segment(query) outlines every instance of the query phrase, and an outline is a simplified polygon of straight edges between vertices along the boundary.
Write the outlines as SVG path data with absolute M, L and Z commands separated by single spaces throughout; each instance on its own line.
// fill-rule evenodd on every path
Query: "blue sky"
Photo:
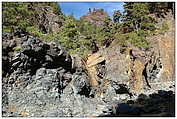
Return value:
M 89 8 L 103 8 L 105 12 L 106 11 L 110 17 L 112 17 L 113 11 L 116 10 L 121 10 L 119 11 L 123 12 L 123 2 L 61 2 L 57 4 L 60 4 L 61 9 L 65 15 L 69 15 L 74 14 L 74 17 L 78 19 L 82 16 L 86 14 L 87 13 Z

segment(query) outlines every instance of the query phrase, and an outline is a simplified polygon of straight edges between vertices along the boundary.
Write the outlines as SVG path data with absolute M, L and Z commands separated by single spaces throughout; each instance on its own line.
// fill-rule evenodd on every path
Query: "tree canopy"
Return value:
M 20 29 L 45 40 L 56 40 L 65 47 L 71 53 L 77 53 L 83 56 L 91 53 L 93 49 L 97 49 L 104 46 L 109 46 L 113 40 L 117 40 L 121 47 L 129 46 L 127 44 L 131 44 L 138 47 L 147 49 L 150 47 L 148 42 L 146 38 L 150 33 L 156 31 L 155 19 L 149 14 L 162 14 L 162 12 L 166 12 L 173 7 L 173 3 L 157 3 L 135 2 L 125 2 L 124 7 L 124 11 L 122 14 L 119 10 L 115 10 L 113 14 L 113 19 L 106 17 L 102 26 L 98 26 L 95 24 L 89 22 L 82 19 L 78 20 L 71 15 L 66 17 L 62 12 L 60 7 L 58 3 L 52 2 L 46 2 L 40 3 L 36 2 L 32 3 L 28 2 L 2 2 L 2 12 L 3 32 L 11 32 L 13 33 L 16 29 Z M 36 11 L 31 7 L 39 7 L 43 6 L 52 8 L 54 14 L 62 17 L 64 20 L 60 29 L 55 33 L 49 33 L 45 34 L 42 32 L 40 30 L 33 21 L 36 17 Z M 163 29 L 168 27 L 164 25 Z M 104 11 L 104 8 L 99 10 Z M 89 11 L 91 12 L 91 8 Z

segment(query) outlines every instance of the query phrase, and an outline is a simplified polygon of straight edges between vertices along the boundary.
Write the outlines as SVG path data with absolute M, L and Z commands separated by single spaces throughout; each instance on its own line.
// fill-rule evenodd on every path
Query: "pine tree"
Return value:
M 134 30 L 138 30 L 139 29 L 142 22 L 144 22 L 144 20 L 148 19 L 147 15 L 149 14 L 148 4 L 146 3 L 126 3 L 124 6 L 125 9 L 124 22 L 130 24 L 130 28 L 131 26 Z M 151 22 L 150 20 L 149 22 Z
M 119 10 L 115 10 L 117 11 L 114 11 L 113 16 L 113 20 L 116 24 L 116 22 L 119 23 L 120 21 L 120 19 L 122 16 L 121 12 Z
M 32 11 L 28 10 L 28 4 L 30 3 L 14 2 L 3 2 L 2 5 L 2 15 L 3 21 L 2 19 L 3 25 L 3 30 L 6 31 L 12 32 L 16 29 L 20 29 L 25 30 L 27 26 L 30 26 L 31 24 L 30 19 L 33 13 Z
M 2 5 L 2 16 L 3 28 L 3 32 L 12 32 L 17 29 L 20 29 L 26 31 L 27 28 L 30 27 L 34 27 L 35 23 L 33 20 L 36 19 L 36 13 L 41 12 L 36 10 L 32 8 L 37 7 L 43 7 L 50 6 L 55 14 L 57 15 L 61 15 L 62 16 L 63 14 L 59 5 L 55 2 L 3 2 Z

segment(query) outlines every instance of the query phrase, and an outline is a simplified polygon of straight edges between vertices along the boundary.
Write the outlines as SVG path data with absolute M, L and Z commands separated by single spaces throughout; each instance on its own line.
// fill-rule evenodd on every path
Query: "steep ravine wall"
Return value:
M 162 33 L 158 33 L 149 37 L 147 37 L 147 39 L 152 47 L 147 51 L 144 51 L 134 47 L 129 47 L 123 54 L 119 52 L 119 47 L 120 46 L 116 45 L 116 41 L 112 42 L 111 46 L 105 49 L 101 49 L 99 52 L 105 59 L 106 60 L 106 64 L 105 65 L 107 70 L 107 74 L 106 79 L 110 79 L 120 83 L 126 84 L 130 89 L 133 93 L 137 93 L 137 94 L 141 93 L 146 92 L 147 89 L 153 89 L 157 86 L 160 87 L 160 85 L 169 86 L 169 83 L 174 83 L 175 72 L 175 53 L 174 55 L 175 48 L 174 43 L 175 45 L 175 27 L 174 20 L 171 14 L 167 14 L 165 18 L 166 19 L 159 19 L 159 24 L 164 24 L 164 23 L 168 25 L 169 29 L 165 31 Z

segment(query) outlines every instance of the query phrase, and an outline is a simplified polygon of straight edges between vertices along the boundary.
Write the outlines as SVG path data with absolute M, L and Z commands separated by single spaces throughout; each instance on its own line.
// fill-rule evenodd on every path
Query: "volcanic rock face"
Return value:
M 108 100 L 112 100 L 109 96 L 114 92 L 115 92 L 114 88 L 106 89 L 106 98 L 103 100 L 100 97 L 96 96 L 98 91 L 100 95 L 102 92 L 101 88 L 92 87 L 90 78 L 85 71 L 83 67 L 79 64 L 73 62 L 77 61 L 77 56 L 71 56 L 58 44 L 54 41 L 48 44 L 41 42 L 40 40 L 21 31 L 17 31 L 14 35 L 8 34 L 3 34 L 3 55 L 2 59 L 3 67 L 3 78 L 2 82 L 3 92 L 2 98 L 3 106 L 3 116 L 25 116 L 29 117 L 58 116 L 76 116 L 80 117 L 89 116 L 98 116 L 104 112 L 106 114 L 111 114 L 112 112 L 109 106 L 104 100 Z M 117 90 L 119 88 L 118 84 L 111 84 L 110 87 L 114 86 Z M 104 64 L 100 64 L 99 63 L 100 67 Z M 72 64 L 75 64 L 74 68 Z M 106 108 L 109 107 L 109 110 Z M 105 83 L 101 83 L 102 85 Z
M 39 39 L 21 31 L 17 31 L 13 34 L 3 33 L 2 38 L 2 65 L 3 71 L 2 76 L 2 115 L 8 117 L 12 116 L 17 117 L 89 117 L 102 116 L 174 116 L 174 91 L 175 87 L 174 80 L 174 54 L 173 47 L 174 37 L 172 37 L 174 33 L 172 27 L 164 34 L 150 38 L 154 44 L 153 48 L 147 51 L 131 46 L 122 54 L 119 49 L 114 40 L 109 48 L 102 49 L 88 57 L 82 58 L 76 55 L 71 55 L 66 52 L 64 48 L 59 45 L 55 40 L 50 43 L 44 43 Z
M 3 36 L 3 45 L 7 47 L 3 47 L 3 52 L 4 56 L 10 55 L 10 57 L 8 58 L 4 58 L 3 56 L 4 61 L 3 63 L 9 61 L 9 64 L 11 68 L 8 72 L 4 72 L 5 74 L 7 73 L 9 74 L 14 71 L 23 72 L 29 72 L 30 74 L 34 74 L 39 67 L 51 68 L 55 68 L 61 66 L 68 70 L 72 69 L 71 68 L 71 57 L 65 52 L 63 50 L 61 46 L 57 46 L 55 42 L 52 42 L 50 45 L 42 43 L 40 40 L 38 40 L 32 36 L 28 36 L 24 35 L 26 36 L 15 37 L 12 39 L 8 39 L 4 38 L 6 36 Z M 65 64 L 62 63 L 64 62 Z

